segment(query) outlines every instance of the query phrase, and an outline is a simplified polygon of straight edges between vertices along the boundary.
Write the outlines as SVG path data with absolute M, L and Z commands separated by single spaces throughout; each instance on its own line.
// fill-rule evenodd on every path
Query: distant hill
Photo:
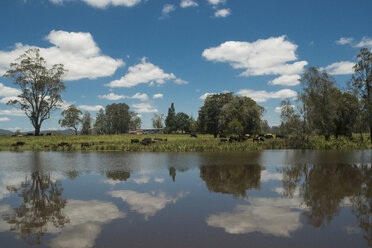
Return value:
M 0 135 L 3 136 L 9 136 L 13 134 L 14 133 L 8 130 L 2 129 L 0 129 Z

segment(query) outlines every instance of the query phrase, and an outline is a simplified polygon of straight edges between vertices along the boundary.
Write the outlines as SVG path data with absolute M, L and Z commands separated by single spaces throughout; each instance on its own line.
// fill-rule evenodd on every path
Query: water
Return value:
M 244 153 L 116 153 L 0 152 L 0 247 L 27 247 L 33 245 L 44 247 L 236 247 L 365 247 L 372 246 L 372 151 L 336 152 L 302 151 L 281 150 Z

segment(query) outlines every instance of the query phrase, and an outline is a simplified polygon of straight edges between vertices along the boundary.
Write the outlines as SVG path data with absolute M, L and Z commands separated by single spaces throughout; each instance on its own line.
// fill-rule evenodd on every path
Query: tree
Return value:
M 183 132 L 187 132 L 189 131 L 190 123 L 190 117 L 186 114 L 182 112 L 178 112 L 175 118 L 176 120 L 176 130 L 181 130 Z
M 91 133 L 91 118 L 92 120 L 90 113 L 87 111 L 86 111 L 81 119 L 82 124 L 82 128 L 80 133 L 83 135 L 87 135 Z
M 132 116 L 128 105 L 124 103 L 120 103 L 118 104 L 114 103 L 114 104 L 107 105 L 105 109 L 106 121 L 106 130 L 108 134 L 121 134 L 126 133 L 129 131 L 129 127 L 130 121 Z
M 267 120 L 261 120 L 261 131 L 265 133 L 267 133 L 271 132 L 271 130 L 270 125 L 269 125 Z
M 352 77 L 352 84 L 359 94 L 363 100 L 364 108 L 368 114 L 368 121 L 369 125 L 370 137 L 372 143 L 372 52 L 366 48 L 362 48 L 359 55 L 356 56 L 359 60 L 357 64 L 353 67 L 355 72 L 355 73 Z
M 221 112 L 218 119 L 218 126 L 219 132 L 223 132 L 227 129 L 230 123 L 234 123 L 235 127 L 241 126 L 242 128 L 239 134 L 242 135 L 245 133 L 252 134 L 258 134 L 261 130 L 261 117 L 263 113 L 264 108 L 256 104 L 256 102 L 250 98 L 246 97 L 241 97 L 233 96 L 233 98 L 227 103 L 223 105 Z M 236 126 L 237 122 L 241 123 L 240 125 Z
M 348 92 L 343 92 L 337 91 L 337 106 L 336 110 L 335 129 L 335 133 L 336 137 L 343 135 L 352 138 L 352 133 L 355 128 L 354 127 L 358 124 L 358 116 L 360 113 L 360 104 L 358 98 L 354 95 Z
M 80 117 L 80 116 L 82 113 L 81 111 L 77 109 L 74 105 L 70 105 L 66 110 L 62 111 L 61 115 L 65 118 L 64 119 L 60 119 L 59 122 L 59 123 L 62 127 L 66 127 L 71 128 L 75 131 L 75 135 L 77 135 L 78 131 L 78 127 L 81 123 L 82 121 Z
M 154 115 L 151 120 L 152 120 L 152 124 L 153 128 L 160 129 L 164 128 L 164 123 L 163 125 L 164 118 L 164 114 L 160 114 L 154 113 Z
M 175 110 L 174 103 L 171 103 L 171 107 L 168 110 L 168 114 L 165 120 L 165 125 L 169 132 L 172 132 L 177 131 L 176 114 Z
M 136 114 L 138 113 L 132 112 L 131 113 L 131 117 L 132 115 L 129 125 L 129 129 L 132 130 L 136 130 L 140 128 L 141 128 L 141 124 L 142 124 L 141 118 Z
M 233 97 L 233 93 L 225 93 L 223 94 L 218 94 L 208 95 L 204 102 L 204 105 L 200 108 L 199 113 L 198 120 L 199 130 L 205 133 L 213 134 L 215 138 L 220 131 L 218 123 L 222 108 L 225 104 L 231 101 Z
M 288 99 L 281 101 L 281 123 L 280 128 L 281 134 L 286 135 L 293 135 L 298 136 L 298 134 L 302 131 L 301 128 L 301 122 L 299 114 L 297 114 L 294 108 L 294 106 L 289 99 Z
M 95 134 L 101 135 L 106 133 L 106 116 L 103 109 L 100 109 L 96 116 L 96 120 L 94 124 L 94 128 L 93 129 Z
M 22 93 L 14 100 L 9 101 L 7 104 L 15 106 L 23 110 L 30 120 L 35 130 L 35 135 L 39 135 L 42 123 L 49 118 L 52 111 L 59 107 L 62 99 L 60 93 L 65 90 L 65 85 L 61 81 L 65 71 L 62 64 L 55 64 L 49 70 L 47 67 L 47 62 L 40 55 L 40 49 L 32 48 L 16 59 L 16 62 L 10 64 L 10 68 L 4 75 L 4 77 L 12 78 L 14 84 L 20 87 Z
M 304 73 L 300 80 L 302 87 L 302 91 L 299 98 L 303 103 L 307 123 L 313 131 L 323 136 L 328 140 L 335 128 L 335 124 L 337 104 L 337 95 L 339 90 L 335 86 L 335 80 L 324 71 L 320 71 L 314 67 L 309 67 Z

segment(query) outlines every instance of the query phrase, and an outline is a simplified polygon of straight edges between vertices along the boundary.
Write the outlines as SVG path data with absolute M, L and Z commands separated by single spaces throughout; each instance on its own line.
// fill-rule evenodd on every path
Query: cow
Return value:
M 139 143 L 139 139 L 131 139 L 131 144 L 138 143 Z
M 11 146 L 16 147 L 25 145 L 25 142 L 21 142 L 19 141 L 17 142 L 12 144 Z
M 61 147 L 67 146 L 70 146 L 70 144 L 66 142 L 62 142 L 57 145 Z
M 225 138 L 226 139 L 227 138 L 226 135 L 222 134 L 220 134 L 219 137 L 221 138 Z
M 144 138 L 141 142 L 142 145 L 148 145 L 153 143 L 151 138 Z
M 270 133 L 269 133 L 265 135 L 264 138 L 269 139 L 270 139 L 274 138 L 272 134 Z
M 197 134 L 195 133 L 191 133 L 190 136 L 191 137 L 197 138 Z
M 53 134 L 49 132 L 50 133 L 46 133 L 46 136 L 51 136 Z
M 82 143 L 81 144 L 81 148 L 88 147 L 92 146 L 90 145 L 92 144 L 84 142 Z
M 278 134 L 277 133 L 276 138 L 283 139 L 285 138 L 285 136 L 280 134 Z
M 226 138 L 222 138 L 221 137 L 220 142 L 227 142 L 227 139 Z
M 258 137 L 253 138 L 253 142 L 264 142 L 264 138 L 260 136 L 256 136 Z

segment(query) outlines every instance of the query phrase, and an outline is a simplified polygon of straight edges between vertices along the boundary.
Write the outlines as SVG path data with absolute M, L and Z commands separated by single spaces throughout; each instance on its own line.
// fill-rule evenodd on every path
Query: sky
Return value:
M 263 117 L 272 125 L 280 125 L 280 101 L 289 97 L 294 101 L 300 88 L 299 79 L 304 70 L 310 66 L 315 66 L 325 70 L 335 78 L 339 87 L 344 90 L 352 75 L 356 57 L 362 47 L 372 48 L 372 35 L 371 0 L 306 1 L 301 0 L 82 0 L 0 0 L 0 7 L 0 129 L 29 131 L 34 129 L 23 112 L 5 104 L 10 99 L 14 99 L 20 92 L 10 79 L 1 76 L 9 69 L 9 65 L 27 49 L 37 46 L 50 67 L 61 62 L 68 71 L 63 78 L 67 90 L 62 93 L 62 108 L 73 104 L 83 111 L 89 111 L 94 118 L 98 110 L 109 104 L 124 102 L 142 118 L 142 128 L 151 128 L 154 113 L 166 115 L 172 101 L 177 112 L 184 112 L 196 118 L 206 96 L 213 93 L 232 92 L 239 96 L 249 96 L 266 109 Z M 61 109 L 52 113 L 51 118 L 43 123 L 42 130 L 60 129 Z

